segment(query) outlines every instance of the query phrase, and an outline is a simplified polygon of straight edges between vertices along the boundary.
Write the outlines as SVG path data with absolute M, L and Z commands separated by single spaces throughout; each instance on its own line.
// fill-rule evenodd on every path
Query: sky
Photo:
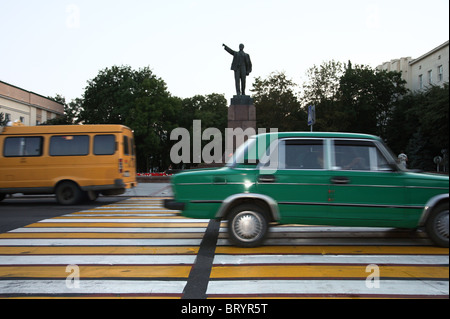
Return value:
M 223 42 L 236 51 L 242 42 L 253 63 L 253 73 L 248 77 L 247 94 L 255 77 L 267 78 L 272 72 L 283 72 L 296 83 L 300 85 L 307 80 L 306 73 L 309 68 L 330 60 L 375 66 L 392 59 L 409 56 L 416 58 L 449 40 L 449 0 L 246 0 L 129 0 L 125 1 L 109 0 L 0 0 L 0 80 L 44 96 L 63 95 L 68 102 L 82 96 L 88 80 L 94 79 L 100 70 L 117 65 L 128 65 L 135 69 L 149 67 L 155 75 L 163 79 L 172 95 L 184 98 L 215 93 L 224 94 L 228 100 L 235 94 L 234 75 L 230 69 L 232 58 L 222 47 Z

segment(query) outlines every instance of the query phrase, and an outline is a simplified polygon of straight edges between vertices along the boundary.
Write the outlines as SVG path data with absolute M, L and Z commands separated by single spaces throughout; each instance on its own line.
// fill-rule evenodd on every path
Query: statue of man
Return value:
M 243 50 L 245 45 L 240 44 L 239 48 L 239 52 L 234 51 L 224 44 L 223 46 L 227 52 L 234 56 L 231 68 L 235 73 L 236 92 L 238 96 L 241 95 L 245 95 L 246 82 L 246 78 L 252 71 L 252 65 L 249 54 L 246 54 Z

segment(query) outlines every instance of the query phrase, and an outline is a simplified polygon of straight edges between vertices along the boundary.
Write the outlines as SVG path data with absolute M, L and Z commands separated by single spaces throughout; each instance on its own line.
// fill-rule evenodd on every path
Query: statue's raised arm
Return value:
M 234 56 L 237 52 L 236 52 L 227 46 L 228 45 L 223 44 L 224 49 L 229 53 Z

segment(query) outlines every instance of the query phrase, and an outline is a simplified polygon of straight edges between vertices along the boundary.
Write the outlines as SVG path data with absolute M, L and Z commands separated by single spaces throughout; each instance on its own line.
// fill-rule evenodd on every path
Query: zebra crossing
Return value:
M 434 247 L 424 234 L 407 231 L 389 229 L 305 226 L 279 226 L 273 228 L 265 246 L 249 250 L 229 246 L 222 231 L 216 250 L 207 293 L 209 298 L 281 298 L 285 299 L 298 298 L 449 298 L 449 253 L 448 249 Z
M 215 234 L 208 234 L 210 221 L 188 219 L 162 207 L 162 198 L 134 197 L 120 202 L 41 221 L 0 235 L 0 298 L 44 297 L 49 298 L 150 298 L 179 299 L 184 298 L 189 281 L 200 280 L 190 274 L 203 259 L 199 258 L 199 251 L 205 244 L 205 238 L 211 235 L 218 240 L 212 250 L 212 263 L 205 266 L 210 273 L 206 278 L 204 295 L 210 299 L 236 298 L 449 298 L 449 250 L 433 246 L 423 234 L 407 231 L 387 229 L 305 226 L 281 226 L 273 227 L 264 247 L 246 249 L 230 246 L 227 237 L 227 223 L 223 221 Z
M 181 298 L 183 290 L 199 249 L 202 238 L 209 221 L 188 220 L 161 208 L 161 198 L 132 198 L 119 203 L 41 221 L 0 235 L 0 296 L 13 297 L 31 296 L 36 297 L 66 297 L 89 296 L 114 297 Z M 76 266 L 77 274 L 68 271 L 69 264 Z M 74 285 L 74 278 L 79 278 L 78 285 Z

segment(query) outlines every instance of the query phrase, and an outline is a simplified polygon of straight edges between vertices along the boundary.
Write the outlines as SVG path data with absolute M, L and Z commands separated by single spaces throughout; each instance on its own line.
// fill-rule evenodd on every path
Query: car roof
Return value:
M 279 138 L 292 138 L 296 137 L 317 138 L 342 138 L 363 139 L 380 140 L 380 138 L 376 136 L 367 134 L 356 133 L 338 132 L 279 132 L 275 133 L 271 132 L 264 135 L 275 135 Z M 265 134 L 260 134 L 263 135 Z
M 122 125 L 62 125 L 50 126 L 43 125 L 39 126 L 20 126 L 4 127 L 2 132 L 0 134 L 8 135 L 41 134 L 65 134 L 90 133 L 121 132 L 124 130 L 131 130 L 127 127 Z

